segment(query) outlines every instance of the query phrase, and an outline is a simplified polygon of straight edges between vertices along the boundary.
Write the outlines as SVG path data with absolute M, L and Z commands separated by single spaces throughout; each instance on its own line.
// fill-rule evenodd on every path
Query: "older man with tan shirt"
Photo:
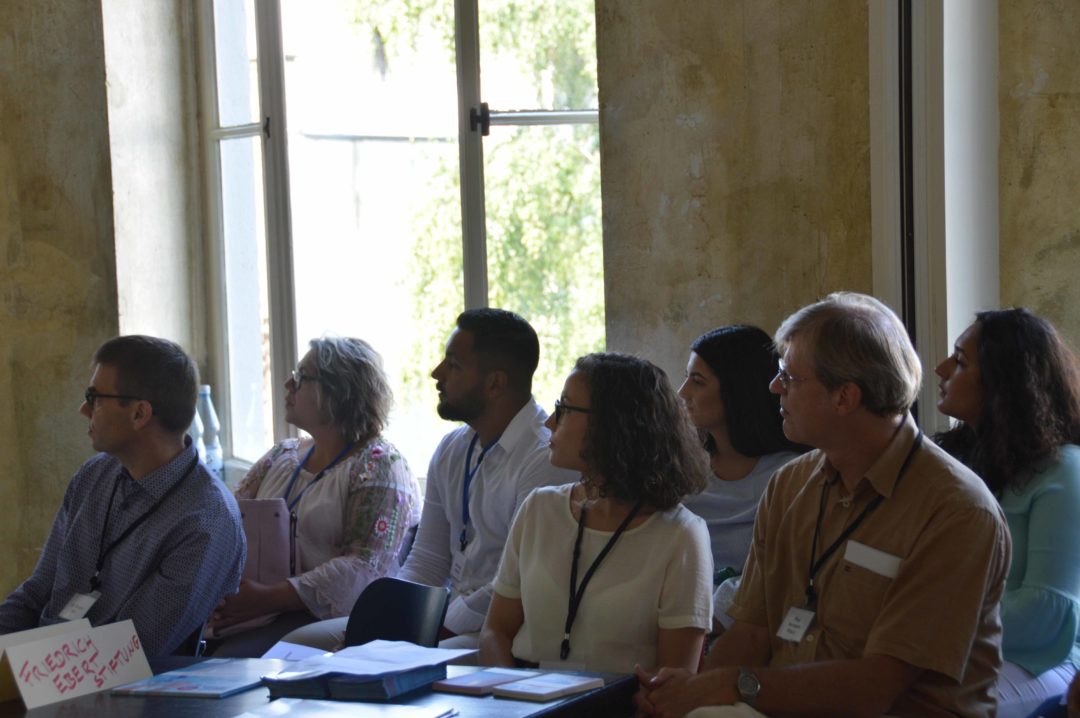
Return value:
M 780 395 L 786 436 L 818 449 L 781 468 L 771 481 L 759 509 L 752 548 L 731 615 L 737 623 L 714 644 L 704 671 L 696 676 L 665 668 L 655 677 L 642 672 L 638 708 L 642 715 L 710 717 L 806 716 L 991 717 L 996 713 L 995 677 L 1000 665 L 1001 626 L 998 607 L 1010 561 L 1011 544 L 1004 516 L 981 480 L 923 436 L 908 412 L 922 379 L 919 361 L 899 319 L 884 305 L 869 296 L 841 293 L 797 311 L 782 324 L 776 337 L 783 359 L 770 388 Z

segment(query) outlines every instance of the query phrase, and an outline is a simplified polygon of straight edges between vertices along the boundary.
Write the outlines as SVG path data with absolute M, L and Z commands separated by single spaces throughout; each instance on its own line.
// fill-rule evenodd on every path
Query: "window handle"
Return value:
M 475 131 L 479 128 L 481 132 L 482 136 L 488 136 L 490 132 L 490 113 L 488 103 L 482 102 L 479 108 L 470 108 L 470 130 Z

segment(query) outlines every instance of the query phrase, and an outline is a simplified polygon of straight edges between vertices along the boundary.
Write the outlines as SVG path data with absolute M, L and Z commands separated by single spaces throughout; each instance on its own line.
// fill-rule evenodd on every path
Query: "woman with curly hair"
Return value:
M 1048 696 L 1063 694 L 1075 672 L 1080 653 L 1077 638 L 1080 625 L 1080 445 L 1080 375 L 1076 358 L 1050 323 L 1021 308 L 981 312 L 956 341 L 953 353 L 935 369 L 940 380 L 939 410 L 961 422 L 935 440 L 980 475 L 997 497 L 1006 516 L 1013 542 L 1013 558 L 1001 605 L 1004 663 L 998 681 L 999 717 L 1025 716 Z
M 347 616 L 360 593 L 373 579 L 396 573 L 398 556 L 409 529 L 418 523 L 421 504 L 419 487 L 401 453 L 380 435 L 387 423 L 393 397 L 377 351 L 360 338 L 326 337 L 310 341 L 310 349 L 285 384 L 285 420 L 307 433 L 309 437 L 282 440 L 254 464 L 235 492 L 239 499 L 283 498 L 291 515 L 294 571 L 290 578 L 270 585 L 244 579 L 237 594 L 225 598 L 210 620 L 210 628 L 227 634 L 229 626 L 266 616 L 274 622 L 230 637 L 213 652 L 217 656 L 259 656 L 287 632 L 318 619 Z
M 679 503 L 684 496 L 700 491 L 705 485 L 706 467 L 694 433 L 664 372 L 648 361 L 621 354 L 603 353 L 580 357 L 549 420 L 552 464 L 582 473 L 580 483 L 536 489 L 522 505 L 513 523 L 494 585 L 495 593 L 481 636 L 480 664 L 510 666 L 516 663 L 554 668 L 630 673 L 635 666 L 677 666 L 696 671 L 705 632 L 710 627 L 712 563 L 706 524 Z

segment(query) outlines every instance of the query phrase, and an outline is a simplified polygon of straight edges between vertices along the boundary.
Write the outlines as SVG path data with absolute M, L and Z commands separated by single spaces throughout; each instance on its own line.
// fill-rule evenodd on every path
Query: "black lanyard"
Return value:
M 116 492 L 120 483 L 120 475 L 118 475 L 112 490 L 99 545 L 99 554 L 94 575 L 90 579 L 91 591 L 97 591 L 101 586 L 100 575 L 108 555 L 138 527 L 154 513 L 197 467 L 199 460 L 197 455 L 181 478 L 174 483 L 172 487 L 143 514 L 137 519 L 116 539 L 109 544 L 107 549 L 104 544 L 107 533 Z
M 470 468 L 472 456 L 479 439 L 479 435 L 475 434 L 470 443 L 467 453 L 464 469 L 462 517 L 463 523 L 459 538 L 460 549 L 463 553 L 468 543 L 467 530 L 470 523 L 469 498 L 470 483 L 478 471 L 486 454 L 498 441 L 501 435 L 483 447 L 475 467 Z
M 287 487 L 283 498 L 286 500 L 288 509 L 292 512 L 308 489 L 309 489 L 323 477 L 323 475 L 333 467 L 353 448 L 354 444 L 349 442 L 334 459 L 315 475 L 314 479 L 302 489 L 298 495 L 290 502 L 288 498 L 292 490 L 301 470 L 306 464 L 315 450 L 314 443 L 294 471 Z
M 564 661 L 568 656 L 570 651 L 570 632 L 586 588 L 597 568 L 643 506 L 643 501 L 638 501 L 608 541 L 587 571 L 579 588 L 577 584 L 577 574 L 585 521 L 586 509 L 583 502 L 580 511 L 577 536 L 573 552 L 568 609 L 563 638 L 561 645 L 560 656 Z
M 817 544 L 821 529 L 826 503 L 826 499 L 831 482 L 826 481 L 823 485 L 814 535 L 810 560 L 809 581 L 805 592 L 806 596 L 805 609 L 814 610 L 816 605 L 817 595 L 814 586 L 814 579 L 817 573 L 833 554 L 851 535 L 871 512 L 880 506 L 885 497 L 879 494 L 823 553 L 820 559 L 816 559 Z M 894 491 L 906 472 L 915 454 L 921 446 L 923 439 L 923 434 L 920 428 L 912 447 L 906 456 L 899 470 L 894 486 Z

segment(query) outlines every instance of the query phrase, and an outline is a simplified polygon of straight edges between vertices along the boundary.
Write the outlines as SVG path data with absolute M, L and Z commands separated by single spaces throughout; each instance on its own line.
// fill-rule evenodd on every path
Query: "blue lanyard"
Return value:
M 293 473 L 283 498 L 286 500 L 288 510 L 292 511 L 306 492 L 311 487 L 322 478 L 324 474 L 334 466 L 353 448 L 354 444 L 350 442 L 345 447 L 331 462 L 320 471 L 316 475 L 312 481 L 300 491 L 298 495 L 290 503 L 288 500 L 300 472 L 310 458 L 315 448 L 313 444 Z
M 478 471 L 486 454 L 498 441 L 502 437 L 497 437 L 484 447 L 480 454 L 475 467 L 470 468 L 473 453 L 479 439 L 479 434 L 474 434 L 468 449 L 464 468 L 463 499 L 462 515 L 463 523 L 459 538 L 460 549 L 463 553 L 468 543 L 467 530 L 470 523 L 469 502 L 469 491 L 471 482 Z

